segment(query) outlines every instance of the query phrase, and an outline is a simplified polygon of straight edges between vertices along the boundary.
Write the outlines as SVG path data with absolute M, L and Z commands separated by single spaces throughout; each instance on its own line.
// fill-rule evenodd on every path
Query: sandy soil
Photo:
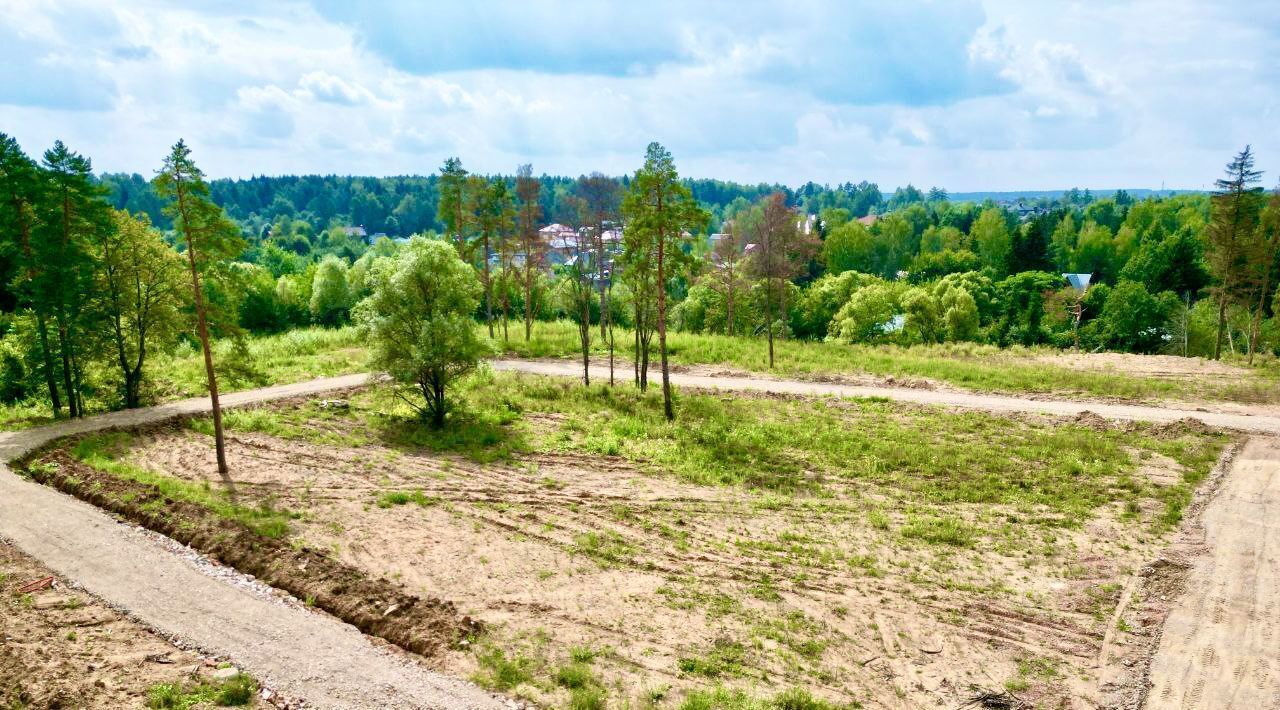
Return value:
M 215 661 L 176 646 L 79 589 L 70 588 L 63 579 L 7 543 L 0 541 L 0 705 L 9 708 L 95 708 L 110 709 L 145 706 L 149 688 L 159 683 L 180 683 L 210 675 L 217 667 Z M 21 586 L 53 575 L 53 586 L 27 594 L 20 593 Z
M 332 551 L 340 560 L 399 583 L 413 593 L 445 598 L 487 625 L 486 643 L 529 658 L 552 673 L 576 646 L 597 650 L 596 670 L 619 697 L 637 701 L 653 689 L 670 688 L 670 695 L 720 682 L 766 691 L 800 684 L 834 700 L 863 702 L 872 707 L 957 706 L 981 689 L 1013 688 L 1021 699 L 1054 707 L 1097 707 L 1102 701 L 1099 654 L 1123 591 L 1163 543 L 1139 524 L 1119 521 L 1119 507 L 1107 508 L 1081 531 L 1025 527 L 1026 533 L 984 540 L 972 549 L 907 542 L 894 533 L 908 516 L 874 488 L 844 489 L 827 499 L 775 498 L 734 489 L 693 486 L 644 474 L 625 461 L 563 454 L 532 455 L 512 465 L 478 465 L 461 459 L 371 446 L 349 449 L 237 432 L 229 442 L 241 494 L 306 513 L 299 529 L 307 544 Z M 173 476 L 198 480 L 213 467 L 210 440 L 192 431 L 172 430 L 147 436 L 129 455 L 134 462 Z M 1109 640 L 1109 661 L 1130 669 L 1142 655 L 1153 630 L 1138 628 Z M 1172 460 L 1146 459 L 1137 472 L 1158 483 L 1181 475 Z M 1026 515 L 1010 508 L 953 505 L 947 511 L 974 519 Z M 477 671 L 475 654 L 458 651 L 440 661 L 442 670 L 464 676 Z M 543 704 L 564 701 L 551 684 L 526 684 L 514 692 Z M 379 497 L 395 491 L 420 492 L 422 503 L 380 506 Z
M 1144 355 L 1128 353 L 1080 353 L 1064 352 L 1034 356 L 1033 361 L 1076 370 L 1101 371 L 1156 378 L 1193 380 L 1207 377 L 1246 380 L 1253 376 L 1253 371 L 1227 363 L 1196 357 L 1187 358 L 1169 355 Z
M 1165 623 L 1158 650 L 1152 662 L 1147 708 L 1209 709 L 1280 708 L 1280 551 L 1280 439 L 1259 437 L 1252 439 L 1237 457 L 1230 475 L 1204 512 L 1196 546 L 1183 592 Z

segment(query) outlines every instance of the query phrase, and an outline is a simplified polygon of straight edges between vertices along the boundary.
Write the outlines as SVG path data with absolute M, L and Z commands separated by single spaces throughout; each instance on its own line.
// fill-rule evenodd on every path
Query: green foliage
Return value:
M 336 256 L 331 255 L 324 258 L 316 268 L 311 293 L 309 308 L 311 314 L 316 323 L 328 326 L 338 325 L 346 320 L 352 304 L 351 293 L 348 284 L 348 267 L 345 261 Z
M 418 409 L 437 428 L 443 427 L 448 408 L 446 389 L 460 377 L 475 369 L 480 359 L 492 352 L 491 346 L 478 335 L 472 316 L 479 302 L 481 286 L 473 268 L 462 261 L 452 247 L 442 242 L 418 237 L 412 240 L 396 257 L 380 259 L 371 267 L 372 294 L 358 305 L 356 316 L 361 332 L 368 337 L 371 350 L 370 362 L 377 369 L 387 372 L 396 383 L 417 388 L 426 404 Z
M 1108 348 L 1139 352 L 1154 352 L 1165 346 L 1169 336 L 1168 326 L 1171 314 L 1178 304 L 1178 298 L 1170 292 L 1156 295 L 1149 293 L 1144 285 L 1136 281 L 1122 280 L 1118 285 L 1109 290 L 1100 317 L 1091 322 L 1089 334 Z
M 902 290 L 898 285 L 882 282 L 868 285 L 853 292 L 850 298 L 835 315 L 830 327 L 831 337 L 852 343 L 858 342 L 867 343 L 881 341 L 890 330 L 895 317 L 900 311 L 900 301 Z

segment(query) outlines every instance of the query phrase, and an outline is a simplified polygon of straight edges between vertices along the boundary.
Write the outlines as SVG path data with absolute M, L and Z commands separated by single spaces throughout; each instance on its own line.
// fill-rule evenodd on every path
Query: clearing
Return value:
M 477 378 L 465 388 L 465 420 L 442 435 L 425 431 L 385 392 L 358 389 L 227 413 L 237 499 L 222 494 L 206 420 L 93 435 L 36 456 L 29 467 L 35 477 L 218 552 L 206 529 L 256 536 L 263 549 L 360 572 L 392 593 L 442 601 L 482 628 L 409 623 L 432 667 L 541 703 L 595 708 L 604 702 L 699 707 L 710 699 L 784 694 L 873 707 L 957 706 L 983 692 L 1045 705 L 1099 705 L 1133 697 L 1159 625 L 1125 612 L 1140 572 L 1171 540 L 1189 503 L 1232 437 L 1188 423 L 1112 425 L 1100 419 L 962 412 L 870 399 L 683 392 L 678 425 L 662 422 L 659 401 L 626 388 L 585 390 L 569 380 L 501 373 Z M 314 602 L 343 616 L 342 593 Z

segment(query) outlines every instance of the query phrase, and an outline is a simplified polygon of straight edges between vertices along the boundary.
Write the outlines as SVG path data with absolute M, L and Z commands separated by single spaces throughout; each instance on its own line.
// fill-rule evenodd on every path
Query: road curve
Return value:
M 96 508 L 44 486 L 19 478 L 0 462 L 0 535 L 63 576 L 159 631 L 214 654 L 224 656 L 286 696 L 303 698 L 315 708 L 464 708 L 482 710 L 504 708 L 507 704 L 470 684 L 431 671 L 397 653 L 380 648 L 353 627 L 330 616 L 263 598 L 208 575 L 130 526 L 118 522 Z M 208 399 L 180 401 L 148 409 L 119 412 L 25 431 L 0 434 L 0 461 L 9 461 L 57 437 L 81 432 L 141 424 L 207 411 Z M 366 374 L 320 380 L 225 395 L 223 404 L 233 406 L 360 385 L 368 380 Z
M 3 464 L 61 436 L 116 427 L 129 427 L 207 411 L 208 399 L 190 399 L 145 409 L 112 413 L 19 432 L 0 433 L 0 535 L 65 577 L 162 632 L 219 655 L 225 655 L 284 694 L 304 698 L 317 708 L 502 708 L 506 703 L 467 683 L 433 672 L 375 645 L 352 627 L 329 616 L 263 599 L 206 574 L 131 527 L 119 523 L 93 506 L 13 475 Z M 1170 633 L 1153 663 L 1153 678 L 1159 682 L 1149 699 L 1150 707 L 1166 707 L 1164 701 L 1176 698 L 1175 707 L 1198 707 L 1192 700 L 1219 698 L 1207 650 L 1201 664 L 1186 660 L 1187 650 L 1209 644 L 1220 659 L 1223 646 L 1213 638 L 1252 638 L 1280 649 L 1269 625 L 1252 628 L 1250 621 L 1277 614 L 1276 549 L 1280 549 L 1280 528 L 1273 523 L 1280 499 L 1277 439 L 1258 439 L 1246 450 L 1245 461 L 1260 461 L 1258 470 L 1233 471 L 1222 494 L 1239 497 L 1245 502 L 1206 510 L 1212 556 L 1197 572 L 1201 579 L 1170 617 Z M 743 377 L 672 373 L 672 383 L 682 387 L 788 394 L 886 398 L 903 402 L 999 412 L 1074 416 L 1086 410 L 1110 419 L 1165 422 L 1194 417 L 1209 425 L 1280 436 L 1280 417 L 1150 406 L 1024 398 L 1001 395 Z M 221 400 L 230 407 L 363 385 L 371 376 L 359 374 L 227 394 Z M 580 367 L 572 361 L 501 360 L 491 363 L 496 370 L 565 377 L 580 377 Z M 1225 633 L 1218 624 L 1195 624 L 1214 588 L 1213 609 L 1244 609 L 1243 622 L 1233 622 Z M 1236 655 L 1216 680 L 1223 681 L 1247 666 L 1247 656 Z M 1255 669 L 1264 679 L 1280 671 L 1280 660 L 1263 655 L 1266 666 Z M 595 381 L 608 379 L 605 369 L 592 367 Z M 1189 631 L 1178 631 L 1179 619 L 1189 619 Z M 1271 576 L 1259 581 L 1254 570 Z
M 825 382 L 772 379 L 761 377 L 706 375 L 671 373 L 671 382 L 677 386 L 734 391 L 748 391 L 800 395 L 829 395 L 845 397 L 880 397 L 903 402 L 1005 413 L 1033 413 L 1064 416 L 1073 416 L 1088 411 L 1109 419 L 1157 422 L 1169 422 L 1187 418 L 1196 418 L 1211 426 L 1257 433 L 1280 434 L 1280 415 L 1201 411 L 1193 409 L 1048 399 L 1035 399 L 1006 395 L 899 387 L 852 385 Z M 582 371 L 580 362 L 552 360 L 500 360 L 492 363 L 493 369 L 563 377 L 581 377 Z M 608 381 L 608 368 L 592 365 L 592 382 Z M 624 368 L 621 373 L 624 382 L 631 372 Z M 651 372 L 649 380 L 654 381 L 657 375 Z

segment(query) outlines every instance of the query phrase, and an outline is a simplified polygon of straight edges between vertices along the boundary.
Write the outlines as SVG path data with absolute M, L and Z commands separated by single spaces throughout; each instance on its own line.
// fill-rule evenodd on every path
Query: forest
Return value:
M 613 328 L 627 329 L 622 349 L 645 387 L 651 346 L 665 363 L 667 329 L 765 340 L 787 339 L 900 345 L 966 342 L 1248 359 L 1280 353 L 1277 287 L 1280 276 L 1280 191 L 1266 191 L 1249 147 L 1232 157 L 1213 194 L 1154 195 L 1138 201 L 1122 189 L 1102 199 L 1082 189 L 1027 201 L 952 201 L 944 189 L 899 188 L 887 196 L 872 182 L 787 187 L 680 178 L 670 154 L 656 144 L 634 176 L 538 177 L 525 165 L 514 175 L 476 176 L 451 157 L 435 175 L 396 177 L 288 176 L 206 181 L 181 142 L 149 181 L 140 175 L 94 174 L 91 160 L 59 142 L 34 159 L 11 136 L 0 139 L 0 400 L 43 403 L 55 414 L 83 415 L 86 396 L 130 408 L 149 401 L 147 370 L 154 354 L 229 339 L 243 360 L 243 337 L 307 326 L 340 327 L 353 322 L 383 276 L 375 265 L 406 250 L 411 235 L 452 244 L 480 286 L 469 316 L 474 326 L 509 343 L 511 320 L 522 321 L 525 339 L 535 321 L 566 320 L 577 323 L 584 362 L 595 330 L 614 347 Z M 537 230 L 551 222 L 571 226 L 577 235 L 554 245 Z M 1069 286 L 1066 273 L 1089 275 L 1087 291 Z

